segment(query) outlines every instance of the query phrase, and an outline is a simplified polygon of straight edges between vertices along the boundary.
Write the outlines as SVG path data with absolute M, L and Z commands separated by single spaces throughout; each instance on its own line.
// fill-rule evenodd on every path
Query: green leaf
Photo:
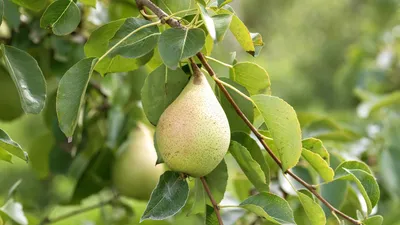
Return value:
M 147 25 L 151 23 L 150 21 L 138 18 L 128 18 L 115 34 L 113 38 L 110 40 L 109 47 L 110 48 L 118 44 L 113 50 L 110 54 L 110 57 L 115 57 L 113 56 L 119 55 L 123 56 L 127 58 L 137 58 L 145 55 L 155 48 L 157 44 L 158 38 L 160 34 L 157 25 L 141 29 L 137 31 L 140 27 Z
M 304 209 L 307 216 L 311 223 L 311 225 L 325 225 L 326 223 L 326 219 L 324 211 L 318 203 L 314 201 L 310 195 L 313 195 L 308 191 L 304 190 L 307 194 L 298 191 L 297 193 L 300 201 Z
M 260 166 L 265 176 L 266 182 L 266 183 L 269 187 L 270 179 L 270 169 L 264 156 L 261 149 L 260 148 L 256 141 L 247 134 L 242 132 L 233 132 L 231 138 L 232 140 L 236 141 L 245 147 L 250 153 L 252 157 Z
M 15 3 L 23 7 L 37 12 L 41 10 L 46 6 L 47 2 L 47 0 L 11 0 Z
M 208 33 L 213 40 L 216 40 L 216 28 L 213 19 L 212 19 L 207 11 L 207 10 L 203 5 L 199 4 L 198 5 L 200 9 L 201 16 L 205 25 L 206 29 L 207 29 Z
M 283 100 L 277 97 L 265 95 L 254 95 L 252 98 L 257 108 L 262 115 L 272 137 L 278 152 L 278 156 L 282 163 L 282 169 L 285 171 L 295 166 L 299 159 L 302 151 L 301 132 L 300 125 L 298 121 L 296 113 L 290 105 Z
M 219 225 L 219 222 L 217 216 L 213 207 L 207 205 L 206 210 L 205 225 Z
M 365 118 L 385 107 L 391 106 L 394 105 L 398 105 L 400 102 L 400 91 L 395 91 L 393 92 L 385 95 L 375 96 L 370 100 L 359 105 L 357 110 L 360 117 Z
M 361 136 L 354 132 L 348 129 L 343 128 L 333 120 L 326 118 L 320 118 L 322 119 L 315 120 L 308 124 L 303 129 L 304 137 L 313 137 L 324 140 L 345 141 L 353 141 L 359 139 Z
M 46 95 L 46 82 L 43 75 L 41 70 L 36 60 L 31 56 L 25 52 L 21 50 L 14 47 L 5 45 L 1 45 L 2 52 L 7 69 L 13 80 L 17 88 L 20 98 L 21 103 L 23 110 L 27 113 L 37 114 L 41 112 L 44 107 L 45 103 Z
M 0 209 L 1 213 L 2 212 L 12 219 L 12 220 L 21 225 L 28 225 L 28 221 L 23 211 L 23 207 L 21 203 L 14 201 L 14 199 L 9 199 Z
M 60 128 L 67 137 L 72 137 L 73 134 L 78 121 L 79 112 L 84 102 L 85 95 L 87 87 L 95 65 L 98 59 L 94 58 L 87 58 L 78 62 L 65 73 L 59 83 L 57 94 L 56 109 Z
M 258 191 L 262 192 L 263 191 L 269 191 L 269 187 L 266 180 L 265 175 L 262 170 L 260 166 L 252 157 L 249 151 L 243 146 L 237 142 L 232 140 L 229 149 L 229 151 L 235 159 L 236 161 L 239 165 L 242 170 Z
M 195 1 L 201 4 L 201 5 L 206 6 L 207 5 L 205 1 L 206 0 L 197 0 Z
M 306 161 L 311 165 L 326 182 L 332 181 L 334 177 L 334 171 L 324 159 L 318 154 L 304 148 L 303 149 L 301 154 Z
M 19 7 L 10 0 L 4 0 L 4 9 L 8 9 L 6 10 L 4 10 L 4 18 L 9 26 L 15 30 L 17 30 L 21 22 L 20 20 L 20 16 Z
M 204 188 L 200 179 L 201 178 L 196 178 L 195 180 L 195 184 L 193 192 L 194 192 L 194 202 L 190 211 L 188 214 L 189 215 L 198 214 L 202 214 L 205 212 L 206 206 L 206 194 L 204 190 Z
M 54 34 L 59 35 L 66 35 L 72 33 L 76 29 L 79 24 L 81 19 L 80 10 L 74 2 L 70 0 L 58 0 L 49 5 L 43 14 L 40 21 L 40 26 L 43 28 L 51 28 Z
M 9 153 L 27 162 L 28 162 L 28 154 L 24 151 L 22 150 L 21 146 L 12 140 L 8 135 L 8 134 L 1 129 L 0 130 L 0 152 L 8 152 Z M 3 153 L 2 155 L 6 155 L 7 154 Z
M 343 204 L 345 201 L 346 196 L 347 192 L 347 182 L 343 180 L 334 180 L 334 181 L 321 185 L 321 194 L 323 198 L 327 200 L 330 204 L 336 208 L 340 208 Z M 331 214 L 331 210 L 323 204 L 323 208 L 326 215 L 330 215 Z
M 156 0 L 155 2 L 157 6 L 158 6 L 165 11 L 169 15 L 177 12 L 194 8 L 196 6 L 193 0 Z M 188 14 L 189 13 L 183 13 L 178 15 L 183 16 L 184 16 Z
M 243 131 L 241 132 L 249 133 L 250 129 L 242 119 L 238 115 L 235 110 L 226 97 L 218 87 L 215 87 L 216 91 L 216 95 L 219 100 L 222 107 L 228 119 L 231 131 L 232 132 Z M 228 88 L 227 90 L 228 92 L 239 107 L 249 120 L 252 123 L 254 119 L 254 113 L 253 104 L 249 101 L 236 92 Z M 221 80 L 231 85 L 236 88 L 244 94 L 248 96 L 250 95 L 248 91 L 242 86 L 227 78 L 222 77 Z
M 222 7 L 227 4 L 233 1 L 231 0 L 217 0 L 218 6 L 218 7 Z
M 400 171 L 400 158 L 400 152 L 397 146 L 393 146 L 383 150 L 383 151 L 380 158 L 380 172 L 381 174 L 385 174 L 385 176 L 382 176 L 382 182 L 386 188 L 389 192 L 391 196 L 396 197 L 400 197 L 400 174 L 397 172 Z
M 339 165 L 335 170 L 336 175 L 335 177 L 337 178 L 341 176 L 344 176 L 348 174 L 346 170 L 344 169 L 357 169 L 365 171 L 367 173 L 372 175 L 372 172 L 368 166 L 368 165 L 363 162 L 359 161 L 346 161 L 339 164 Z
M 228 173 L 227 166 L 224 159 L 219 164 L 212 172 L 208 174 L 205 178 L 212 194 L 216 202 L 219 203 L 223 198 L 226 190 L 228 179 Z M 211 202 L 208 203 L 211 205 Z
M 189 77 L 179 68 L 175 70 L 171 70 L 164 65 L 161 65 L 147 76 L 144 85 L 142 89 L 141 96 L 144 111 L 147 117 L 152 124 L 156 125 L 161 115 L 164 111 L 179 95 L 186 85 L 189 79 Z
M 12 156 L 9 152 L 1 150 L 0 151 L 0 160 L 6 161 L 7 162 L 12 163 Z
M 254 63 L 248 62 L 242 62 L 234 65 L 231 72 L 230 78 L 234 81 L 243 86 L 249 91 L 251 95 L 262 94 L 271 94 L 271 85 L 270 81 L 269 76 L 266 70 L 260 66 Z
M 87 57 L 100 57 L 108 51 L 109 41 L 113 38 L 115 34 L 118 30 L 124 23 L 125 19 L 114 21 L 104 25 L 93 31 L 91 35 L 86 43 L 84 47 L 85 53 Z M 122 57 L 118 55 L 114 57 L 110 57 L 108 56 L 101 60 L 96 66 L 95 70 L 103 75 L 107 73 L 125 72 L 130 71 L 137 69 L 142 65 L 146 64 L 151 58 L 153 54 L 152 51 L 144 56 L 136 59 L 131 59 Z
M 276 195 L 269 193 L 263 192 L 256 195 L 250 197 L 241 203 L 239 206 L 250 211 L 272 222 L 282 224 L 291 223 L 295 223 L 292 209 L 290 207 L 287 201 L 281 198 Z
M 362 222 L 363 225 L 382 225 L 383 221 L 383 217 L 379 215 L 375 215 L 377 216 L 373 216 L 368 218 L 363 221 Z
M 48 176 L 50 171 L 49 166 L 49 158 L 50 152 L 52 149 L 55 143 L 54 136 L 53 138 L 53 133 L 49 132 L 46 132 L 46 133 L 35 139 L 30 145 L 28 150 L 30 159 L 30 164 L 33 170 L 41 180 Z
M 96 0 L 78 0 L 81 2 L 86 5 L 94 7 L 96 7 Z
M 264 42 L 263 42 L 261 34 L 257 33 L 250 33 L 255 49 L 254 57 L 257 57 L 260 53 L 264 45 Z
M 248 53 L 253 56 L 255 56 L 255 47 L 253 43 L 253 40 L 249 31 L 245 24 L 241 21 L 237 15 L 233 14 L 232 15 L 232 20 L 230 24 L 230 30 L 243 49 Z
M 162 220 L 172 216 L 179 212 L 185 204 L 187 200 L 189 192 L 189 187 L 187 181 L 181 177 L 179 173 L 168 171 L 161 175 L 160 180 L 155 188 L 152 193 L 149 201 L 140 221 L 149 219 L 154 220 Z
M 309 138 L 307 139 L 303 139 L 302 142 L 302 147 L 306 149 L 321 156 L 323 160 L 325 160 L 329 165 L 330 161 L 330 157 L 329 153 L 326 149 L 321 140 L 314 138 Z
M 217 41 L 221 41 L 223 40 L 228 29 L 232 20 L 232 15 L 230 14 L 218 14 L 211 17 L 214 22 L 216 31 L 216 39 Z
M 180 60 L 188 58 L 193 56 L 197 53 L 201 51 L 205 43 L 205 35 L 204 31 L 198 28 L 192 29 L 188 29 L 172 28 L 163 32 L 160 37 L 159 42 L 159 51 L 162 59 L 165 65 L 172 69 L 176 69 Z

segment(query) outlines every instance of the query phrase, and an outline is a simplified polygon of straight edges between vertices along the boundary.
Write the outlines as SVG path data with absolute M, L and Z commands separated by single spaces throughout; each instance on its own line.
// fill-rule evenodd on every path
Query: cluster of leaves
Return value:
M 331 155 L 321 140 L 354 140 L 359 138 L 358 134 L 326 118 L 317 118 L 312 115 L 298 115 L 290 105 L 280 98 L 271 95 L 271 84 L 268 73 L 260 66 L 251 62 L 240 62 L 235 58 L 225 64 L 210 57 L 215 43 L 221 42 L 229 30 L 245 52 L 257 57 L 264 45 L 259 33 L 251 33 L 226 1 L 174 1 L 158 0 L 156 4 L 173 18 L 180 20 L 183 28 L 171 28 L 154 15 L 145 15 L 146 19 L 140 16 L 136 5 L 128 1 L 119 2 L 125 10 L 118 16 L 109 12 L 111 20 L 95 29 L 83 12 L 90 12 L 96 4 L 95 0 L 76 1 L 58 0 L 48 4 L 47 0 L 5 0 L 0 2 L 0 10 L 5 12 L 5 22 L 11 30 L 21 29 L 18 7 L 23 7 L 23 15 L 28 17 L 30 35 L 39 40 L 25 46 L 17 41 L 18 33 L 13 33 L 10 43 L 1 46 L 4 73 L 8 73 L 16 86 L 23 112 L 31 114 L 42 113 L 46 132 L 32 143 L 29 148 L 32 166 L 42 178 L 50 178 L 60 183 L 53 177 L 67 177 L 71 187 L 67 195 L 57 196 L 56 204 L 75 204 L 104 189 L 112 186 L 109 172 L 114 158 L 114 152 L 127 138 L 127 134 L 137 121 L 147 121 L 156 127 L 159 118 L 168 105 L 172 103 L 186 85 L 190 73 L 188 58 L 193 57 L 199 52 L 229 68 L 229 76 L 220 79 L 229 89 L 229 93 L 248 119 L 258 130 L 281 163 L 279 167 L 250 134 L 250 128 L 241 120 L 224 94 L 216 87 L 215 92 L 228 118 L 232 133 L 232 139 L 226 159 L 211 173 L 205 178 L 217 203 L 221 204 L 222 212 L 248 223 L 265 218 L 268 222 L 280 224 L 324 224 L 337 220 L 342 224 L 342 219 L 331 214 L 331 210 L 319 202 L 312 193 L 282 172 L 289 170 L 309 183 L 335 208 L 344 208 L 348 200 L 359 202 L 357 194 L 361 196 L 365 205 L 352 210 L 352 214 L 365 224 L 382 224 L 382 216 L 370 216 L 380 197 L 380 190 L 373 173 L 366 164 L 360 161 L 347 161 L 339 155 Z M 189 214 L 205 215 L 206 224 L 217 224 L 216 216 L 199 179 L 195 179 L 194 189 L 190 190 L 191 181 L 182 178 L 179 173 L 167 171 L 161 177 L 140 220 L 162 220 L 175 215 L 191 202 Z M 28 161 L 27 154 L 4 131 L 0 129 L 0 159 L 11 162 L 13 155 Z M 10 198 L 0 210 L 13 221 L 20 224 L 28 223 L 19 203 Z M 227 196 L 228 174 L 235 174 L 232 178 L 235 198 L 241 202 L 229 207 L 220 202 Z M 377 110 L 393 98 L 398 98 L 398 93 L 370 104 L 371 111 Z M 31 46 L 47 50 L 48 58 L 44 59 L 27 52 Z M 124 209 L 126 215 L 130 215 L 128 206 L 123 201 L 112 204 Z M 276 180 L 282 190 L 277 190 L 270 184 Z M 235 213 L 230 211 L 230 207 L 248 210 Z M 238 173 L 229 172 L 228 168 Z

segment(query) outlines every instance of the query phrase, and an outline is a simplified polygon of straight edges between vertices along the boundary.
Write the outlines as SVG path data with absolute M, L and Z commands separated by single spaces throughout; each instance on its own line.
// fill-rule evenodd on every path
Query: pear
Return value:
M 224 157 L 228 149 L 230 141 L 230 129 L 228 121 L 223 109 L 219 103 L 206 78 L 196 65 L 192 64 L 194 74 L 189 81 L 187 85 L 176 99 L 175 101 L 170 104 L 160 117 L 156 130 L 156 142 L 158 150 L 166 164 L 171 170 L 184 173 L 194 177 L 198 177 L 205 176 L 218 166 Z
M 140 200 L 148 200 L 153 190 L 157 184 L 160 176 L 164 171 L 163 165 L 156 165 L 157 155 L 155 148 L 154 149 L 153 135 L 149 128 L 144 125 L 139 123 L 137 127 L 131 132 L 129 138 L 120 148 L 117 153 L 117 157 L 112 172 L 113 182 L 115 187 L 122 195 Z

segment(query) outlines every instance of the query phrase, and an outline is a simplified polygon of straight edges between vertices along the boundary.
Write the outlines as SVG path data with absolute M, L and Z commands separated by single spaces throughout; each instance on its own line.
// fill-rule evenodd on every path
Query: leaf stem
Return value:
M 211 77 L 216 81 L 214 82 L 219 82 L 223 84 L 225 86 L 231 89 L 240 95 L 244 98 L 253 103 L 254 104 L 253 100 L 248 96 L 243 93 L 239 90 L 233 86 L 221 80 L 216 76 Z
M 228 92 L 223 83 L 219 82 L 221 80 L 215 79 L 216 83 L 220 89 L 234 108 L 237 113 L 255 135 L 262 145 L 278 166 L 282 169 L 282 163 L 272 151 L 268 145 L 267 145 L 262 136 L 244 114 Z M 283 172 L 288 174 L 312 193 L 324 204 L 332 211 L 339 215 L 353 224 L 357 225 L 361 225 L 361 222 L 358 221 L 340 211 L 333 206 L 318 193 L 314 187 L 314 186 L 309 184 L 301 178 L 296 175 L 289 170 Z M 168 16 L 163 10 L 149 0 L 136 0 L 136 3 L 139 9 L 141 9 L 146 6 L 151 10 L 162 20 Z M 207 61 L 205 56 L 199 51 L 196 55 L 205 68 L 208 72 L 211 77 L 217 76 L 212 68 Z M 183 27 L 178 20 L 171 18 L 165 21 L 165 22 L 172 27 L 179 28 L 183 28 Z
M 229 64 L 223 62 L 212 57 L 206 56 L 205 57 L 206 59 L 211 60 L 224 66 L 229 68 L 233 68 L 233 66 Z
M 129 38 L 131 36 L 141 30 L 145 28 L 160 24 L 161 22 L 161 20 L 158 20 L 158 21 L 147 24 L 140 27 L 134 30 L 127 35 L 118 42 L 113 46 L 105 53 L 100 57 L 95 66 L 102 60 L 111 52 L 118 46 L 123 42 Z
M 207 193 L 214 208 L 214 210 L 216 214 L 219 224 L 219 225 L 223 225 L 223 222 L 220 213 L 219 208 L 214 198 L 213 197 L 208 185 L 204 177 L 200 177 L 200 179 L 206 192 Z

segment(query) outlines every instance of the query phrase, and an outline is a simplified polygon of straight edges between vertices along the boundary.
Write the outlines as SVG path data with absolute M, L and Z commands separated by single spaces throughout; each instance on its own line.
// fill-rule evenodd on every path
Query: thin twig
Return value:
M 103 201 L 91 206 L 73 211 L 52 219 L 46 218 L 40 223 L 40 225 L 51 224 L 58 222 L 73 216 L 99 208 L 112 203 L 114 200 L 115 202 L 116 197 L 114 195 L 114 197 L 106 201 Z
M 214 210 L 216 214 L 218 221 L 220 225 L 223 225 L 223 222 L 220 213 L 218 205 L 213 197 L 211 192 L 206 181 L 204 177 L 200 177 L 200 179 L 202 183 L 204 188 L 207 193 L 214 208 Z
M 220 79 L 215 79 L 216 83 L 220 89 L 234 108 L 236 112 L 242 119 L 255 135 L 261 143 L 265 149 L 275 162 L 281 169 L 283 168 L 281 162 L 266 143 L 262 136 L 244 114 L 228 92 L 223 83 L 217 81 Z M 333 206 L 320 195 L 316 190 L 314 186 L 309 184 L 301 178 L 289 170 L 283 172 L 288 174 L 294 179 L 301 184 L 311 192 L 324 204 L 332 211 L 341 216 L 345 219 L 356 225 L 361 225 L 361 223 L 337 209 Z M 183 28 L 179 21 L 173 18 L 168 18 L 168 15 L 161 9 L 149 0 L 136 0 L 137 5 L 139 9 L 143 9 L 145 5 L 151 10 L 162 20 L 165 18 L 169 19 L 164 21 L 172 27 L 179 28 Z M 210 76 L 214 77 L 216 74 L 208 62 L 203 54 L 200 52 L 196 54 L 196 55 L 204 67 L 208 72 Z

